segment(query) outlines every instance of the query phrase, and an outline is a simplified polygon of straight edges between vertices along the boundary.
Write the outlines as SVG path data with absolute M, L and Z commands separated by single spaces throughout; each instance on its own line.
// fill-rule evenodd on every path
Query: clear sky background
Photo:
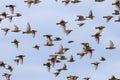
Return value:
M 113 1 L 115 0 L 105 0 L 104 2 L 98 3 L 93 0 L 81 0 L 81 2 L 77 4 L 73 4 L 71 3 L 65 6 L 60 0 L 57 3 L 53 0 L 41 0 L 41 3 L 40 3 L 36 5 L 32 5 L 29 9 L 26 3 L 24 3 L 24 0 L 1 0 L 0 3 L 0 12 L 1 14 L 4 10 L 5 11 L 10 14 L 9 8 L 5 8 L 5 5 L 12 4 L 16 4 L 15 11 L 13 12 L 17 13 L 18 12 L 22 14 L 22 16 L 18 18 L 13 18 L 13 21 L 10 23 L 8 19 L 2 20 L 4 21 L 0 24 L 0 28 L 9 27 L 12 31 L 14 28 L 14 24 L 18 25 L 21 30 L 24 31 L 26 30 L 26 26 L 27 22 L 29 22 L 31 26 L 31 28 L 36 30 L 38 31 L 35 38 L 33 40 L 32 35 L 24 35 L 20 32 L 21 33 L 13 33 L 9 31 L 7 35 L 5 37 L 3 31 L 0 31 L 0 61 L 3 61 L 8 64 L 13 66 L 14 68 L 13 72 L 12 73 L 11 80 L 41 80 L 39 79 L 46 80 L 67 80 L 65 76 L 74 75 L 80 76 L 78 80 L 82 80 L 82 78 L 87 77 L 87 76 L 91 78 L 91 80 L 107 80 L 113 75 L 120 78 L 120 45 L 120 23 L 115 23 L 114 20 L 118 19 L 118 15 L 113 17 L 110 22 L 106 23 L 105 19 L 102 17 L 108 15 L 112 15 L 112 14 L 116 8 L 111 4 L 115 2 Z M 50 54 L 53 54 L 58 51 L 60 44 L 63 44 L 64 47 L 67 47 L 71 49 L 65 54 L 68 59 L 71 55 L 73 55 L 76 61 L 73 63 L 68 63 L 65 61 L 59 64 L 56 64 L 55 68 L 51 68 L 51 72 L 48 72 L 46 67 L 43 66 L 43 63 L 46 63 L 48 58 Z M 83 45 L 79 44 L 83 42 L 89 42 L 93 49 L 96 49 L 94 50 L 92 59 L 89 58 L 89 56 L 85 56 L 80 61 L 79 56 L 75 55 L 80 52 L 82 52 L 82 46 Z M 91 8 L 95 17 L 93 20 L 87 19 L 85 22 L 84 20 L 85 24 L 83 27 L 78 27 L 78 22 L 74 20 L 77 19 L 76 15 L 79 15 L 88 16 L 90 10 Z M 54 46 L 52 47 L 48 47 L 43 45 L 46 43 L 46 38 L 42 36 L 46 34 L 50 34 L 55 35 L 51 38 L 57 37 L 55 36 L 60 36 L 63 40 L 59 42 L 54 42 Z M 67 28 L 68 29 L 72 29 L 73 31 L 70 35 L 66 36 L 64 32 L 62 30 L 60 26 L 59 26 L 55 24 L 61 20 L 62 19 L 68 21 Z M 106 27 L 103 31 L 100 40 L 100 44 L 98 45 L 95 40 L 91 35 L 95 34 L 98 30 L 95 29 L 96 26 L 100 26 L 102 25 Z M 23 65 L 16 65 L 13 61 L 14 57 L 20 54 L 22 54 L 26 55 Z M 57 77 L 53 77 L 55 76 L 51 73 L 54 73 L 56 69 L 61 68 L 64 64 L 65 63 L 66 63 L 68 67 L 68 71 L 64 71 Z M 91 63 L 99 60 L 101 56 L 103 56 L 107 59 L 105 62 L 101 62 L 97 70 L 95 70 L 93 65 L 89 64 Z M 109 45 L 109 40 L 111 40 L 114 42 L 116 49 L 114 50 L 108 50 L 104 49 Z M 16 38 L 19 42 L 20 40 L 20 44 L 18 50 L 11 42 Z M 37 51 L 38 50 L 31 48 L 36 44 L 40 45 L 40 49 L 41 50 Z M 10 72 L 2 68 L 0 68 L 0 74 L 1 75 L 5 72 L 9 73 Z M 69 40 L 74 40 L 75 42 L 71 44 L 66 43 Z M 0 77 L 0 80 L 5 80 L 5 78 L 1 76 Z

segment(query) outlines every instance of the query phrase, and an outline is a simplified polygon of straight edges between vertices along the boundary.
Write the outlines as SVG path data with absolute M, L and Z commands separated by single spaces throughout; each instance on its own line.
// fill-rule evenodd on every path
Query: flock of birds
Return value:
M 48 70 L 49 73 L 52 67 L 53 69 L 56 64 L 56 63 L 60 63 L 59 64 L 64 61 L 71 63 L 75 62 L 76 61 L 73 56 L 72 54 L 68 60 L 64 54 L 70 49 L 66 47 L 65 47 L 61 44 L 58 51 L 57 51 L 53 54 L 49 55 L 50 58 L 43 64 Z M 16 25 L 14 25 L 14 29 L 12 30 L 9 28 L 1 28 L 1 30 L 3 30 L 5 37 L 9 31 L 16 33 L 21 32 L 23 33 L 21 34 L 31 34 L 35 39 L 35 36 L 38 31 L 30 28 L 32 27 L 28 21 L 25 31 L 20 30 L 18 26 Z M 11 15 L 5 12 L 4 12 L 0 14 L 1 18 L 0 17 L 0 22 L 1 24 L 3 20 L 8 19 L 9 19 L 10 22 L 12 22 L 12 19 L 16 17 L 20 17 L 23 15 L 20 13 L 14 13 L 14 8 L 15 10 L 16 5 L 10 4 L 11 5 L 6 5 L 5 7 L 10 9 Z M 83 48 L 82 52 L 75 54 L 78 56 L 79 56 L 81 60 L 84 56 L 89 55 L 91 59 L 94 49 L 90 46 L 89 42 L 81 43 L 82 47 L 83 46 L 82 50 Z M 118 15 L 118 20 L 115 20 L 115 22 L 120 22 L 120 0 L 116 0 L 112 5 L 114 5 L 116 6 L 116 10 L 112 13 L 113 14 L 108 16 L 104 16 L 102 17 L 106 19 L 106 23 L 110 22 L 110 21 L 114 16 L 114 15 Z M 52 47 L 50 46 L 54 46 L 53 42 L 56 41 L 61 41 L 62 39 L 63 38 L 59 37 L 58 36 L 53 39 L 51 34 L 47 34 L 42 36 L 46 38 L 46 41 L 45 46 Z M 74 20 L 80 22 L 78 25 L 80 27 L 81 27 L 86 23 L 81 22 L 82 21 L 86 20 L 88 18 L 92 20 L 93 20 L 95 16 L 94 15 L 92 11 L 91 9 L 88 16 L 77 15 L 77 19 Z M 65 33 L 67 37 L 73 30 L 69 29 L 66 29 L 67 26 L 66 25 L 68 22 L 64 20 L 60 20 L 59 22 L 56 22 L 56 25 L 61 27 L 64 33 Z M 99 44 L 101 35 L 103 30 L 104 30 L 105 26 L 99 26 L 94 28 L 98 30 L 98 32 L 90 36 L 95 38 L 97 44 Z M 67 64 L 65 63 L 62 67 L 56 70 L 56 72 L 52 73 L 56 76 L 55 77 L 59 76 L 62 71 L 66 71 L 70 69 L 67 68 Z M 25 56 L 25 55 L 20 54 L 22 55 L 15 56 L 15 59 L 13 60 L 17 65 L 19 64 L 23 64 L 23 63 Z M 0 61 L 0 67 L 2 67 L 10 71 L 11 73 L 13 70 L 13 69 L 12 65 L 9 65 L 4 62 L 5 61 Z M 106 58 L 102 56 L 100 60 L 100 61 L 93 62 L 90 64 L 94 65 L 95 70 L 97 70 L 100 63 L 107 60 L 106 59 Z M 25 3 L 27 3 L 28 7 L 29 8 L 30 8 L 32 4 L 38 4 L 42 1 L 38 0 L 26 0 Z M 68 5 L 70 2 L 75 4 L 81 2 L 80 0 L 72 0 L 74 1 L 68 0 L 67 0 L 60 1 L 66 5 Z M 106 47 L 106 49 L 111 50 L 116 49 L 116 48 L 112 40 L 108 41 L 110 42 L 108 47 Z M 74 75 L 70 75 L 66 77 L 69 80 L 78 80 L 79 76 Z M 19 48 L 19 44 L 20 42 L 16 39 L 14 39 L 11 43 L 15 45 L 16 48 Z M 7 79 L 5 80 L 10 80 L 10 78 L 12 74 L 7 73 L 3 73 L 3 76 Z M 120 80 L 120 79 L 116 77 L 114 75 L 108 80 Z M 38 50 L 39 50 L 40 46 L 40 45 L 37 45 L 37 44 L 32 47 L 34 48 Z M 88 77 L 85 77 L 82 79 L 86 80 L 90 80 L 92 78 Z M 95 2 L 104 2 L 104 0 L 95 0 Z M 66 43 L 72 43 L 75 42 L 71 40 Z M 58 0 L 54 0 L 57 2 L 58 2 Z

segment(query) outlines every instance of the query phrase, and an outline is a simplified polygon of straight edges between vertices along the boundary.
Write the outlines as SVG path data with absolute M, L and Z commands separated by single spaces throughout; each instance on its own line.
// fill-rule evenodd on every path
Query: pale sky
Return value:
M 30 9 L 25 2 L 24 4 L 24 0 L 1 0 L 0 3 L 0 13 L 4 12 L 5 11 L 10 14 L 9 8 L 5 8 L 5 5 L 12 4 L 16 5 L 14 13 L 18 12 L 22 14 L 22 16 L 17 18 L 13 18 L 12 22 L 10 23 L 8 19 L 3 20 L 1 24 L 0 23 L 0 28 L 9 27 L 12 31 L 14 28 L 14 24 L 18 25 L 21 30 L 25 32 L 26 28 L 27 22 L 29 22 L 31 26 L 31 28 L 36 30 L 38 31 L 35 38 L 33 40 L 32 35 L 23 35 L 22 32 L 18 33 L 12 33 L 10 30 L 6 36 L 5 37 L 3 31 L 0 31 L 0 61 L 3 61 L 8 64 L 13 66 L 14 69 L 12 73 L 11 73 L 3 68 L 0 68 L 0 75 L 4 73 L 8 73 L 12 74 L 11 79 L 12 80 L 41 80 L 39 79 L 46 80 L 67 80 L 66 77 L 70 75 L 74 75 L 79 76 L 78 80 L 83 80 L 81 79 L 85 77 L 89 77 L 93 80 L 107 80 L 113 75 L 114 75 L 119 78 L 120 78 L 120 66 L 119 62 L 120 56 L 120 36 L 119 38 L 120 31 L 119 22 L 115 24 L 114 20 L 118 19 L 118 16 L 114 16 L 107 24 L 103 16 L 112 15 L 112 14 L 116 8 L 112 5 L 110 4 L 114 3 L 114 0 L 105 0 L 104 2 L 98 3 L 93 0 L 81 0 L 81 2 L 76 4 L 71 3 L 65 6 L 61 1 L 63 0 L 58 0 L 58 3 L 53 0 L 41 0 L 41 3 L 35 5 L 31 5 Z M 65 54 L 68 59 L 72 55 L 73 55 L 76 61 L 72 63 L 67 63 L 69 62 L 64 61 L 61 63 L 56 64 L 54 69 L 53 67 L 50 72 L 48 72 L 46 67 L 42 65 L 47 62 L 49 55 L 53 54 L 58 51 L 60 44 L 63 44 L 64 47 L 67 47 L 71 49 Z M 80 60 L 78 55 L 76 55 L 77 53 L 82 52 L 82 46 L 83 45 L 79 44 L 83 42 L 89 42 L 91 46 L 96 51 L 93 51 L 93 55 L 91 59 L 87 56 L 84 57 Z M 51 34 L 53 35 L 52 39 L 53 38 L 57 36 L 60 36 L 63 40 L 59 42 L 53 42 L 55 46 L 51 47 L 43 46 L 46 42 L 46 38 L 42 36 L 46 34 Z M 92 10 L 95 17 L 93 20 L 88 19 L 84 21 L 82 21 L 86 24 L 82 27 L 78 27 L 78 25 L 79 21 L 75 21 L 77 15 L 89 16 L 88 15 L 90 10 Z M 100 40 L 100 44 L 97 44 L 95 40 L 91 35 L 95 34 L 98 30 L 95 29 L 96 26 L 100 26 L 102 25 L 106 27 L 103 31 Z M 67 29 L 71 29 L 73 30 L 67 37 L 59 25 L 55 24 L 61 20 L 62 19 L 68 22 L 67 27 Z M 13 61 L 14 57 L 20 54 L 26 55 L 23 65 L 16 65 Z M 62 67 L 62 66 L 66 63 L 68 67 L 68 71 L 63 71 L 58 77 L 54 77 L 53 73 L 56 72 L 55 70 Z M 102 55 L 106 58 L 106 61 L 100 63 L 100 64 L 97 70 L 95 70 L 93 65 L 90 64 L 93 62 L 99 61 L 99 60 Z M 105 48 L 109 46 L 109 40 L 111 40 L 114 42 L 116 49 L 112 50 L 106 50 Z M 11 43 L 15 38 L 19 41 L 20 41 L 19 47 L 18 49 Z M 41 50 L 37 51 L 38 50 L 31 48 L 36 44 L 40 45 L 40 49 Z M 74 43 L 70 44 L 67 43 L 68 40 L 74 40 Z M 1 76 L 0 76 L 0 80 L 5 80 L 5 78 Z

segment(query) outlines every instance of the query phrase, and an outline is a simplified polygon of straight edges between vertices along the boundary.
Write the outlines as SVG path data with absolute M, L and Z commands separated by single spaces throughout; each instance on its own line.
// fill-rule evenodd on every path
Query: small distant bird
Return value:
M 21 60 L 17 59 L 12 60 L 16 63 L 18 64 L 16 65 L 18 65 L 20 61 Z
M 55 76 L 56 78 L 60 73 L 60 71 L 53 73 Z
M 63 20 L 62 20 L 58 23 L 56 23 L 56 25 L 60 25 L 62 27 L 63 31 L 66 30 L 66 24 L 69 23 Z
M 71 54 L 70 60 L 69 58 L 68 62 L 74 62 L 75 61 L 72 55 Z
M 3 29 L 5 36 L 6 36 L 8 32 L 10 29 L 11 28 L 1 28 L 2 31 Z
M 5 19 L 1 18 L 0 18 L 0 23 Z
M 5 17 L 6 19 L 8 14 L 6 12 L 2 12 L 0 15 L 4 17 L 4 19 Z
M 6 64 L 2 61 L 0 61 L 0 67 L 4 67 L 5 69 L 6 65 Z
M 65 63 L 64 66 L 60 69 L 64 70 L 67 70 L 67 65 Z
M 9 65 L 7 66 L 9 67 L 5 68 L 11 72 L 13 71 L 13 67 Z
M 59 37 L 55 37 L 54 41 L 60 41 L 63 40 Z
M 68 35 L 74 30 L 66 30 L 64 31 L 66 35 Z
M 78 15 L 77 17 L 79 18 L 74 21 L 83 21 L 87 19 L 83 17 L 85 16 Z
M 42 1 L 38 0 L 33 0 L 33 3 L 36 4 L 40 3 Z
M 80 56 L 80 60 L 81 59 L 86 55 L 86 52 L 80 52 L 82 53 L 78 53 L 76 54 Z
M 101 63 L 99 62 L 92 62 L 94 63 L 90 63 L 94 65 L 96 71 L 96 69 L 97 69 L 99 64 Z
M 120 10 L 120 0 L 116 0 L 114 4 L 113 2 L 112 5 L 115 5 L 118 10 Z
M 51 68 L 51 63 L 49 62 L 45 63 L 47 64 L 43 64 L 43 66 L 46 66 L 48 70 L 49 73 Z
M 106 18 L 106 22 L 108 22 L 114 17 L 112 16 L 103 16 L 103 18 Z
M 61 60 L 66 60 L 67 59 L 64 55 L 60 55 L 60 58 L 57 58 Z
M 97 26 L 99 27 L 95 27 L 95 29 L 99 29 L 99 32 L 102 32 L 105 27 L 106 26 Z
M 33 2 L 34 4 L 34 1 L 32 0 L 27 0 L 23 2 L 27 3 L 29 9 L 31 6 Z
M 36 45 L 32 48 L 38 49 L 36 50 L 39 50 L 40 46 Z
M 71 40 L 69 41 L 68 42 L 68 43 L 72 43 L 75 42 Z
M 15 43 L 13 44 L 17 47 L 15 48 L 18 48 L 20 42 L 16 39 L 13 39 L 15 40 L 10 43 Z
M 55 53 L 58 54 L 64 54 L 63 47 L 62 43 L 61 45 L 60 43 L 59 51 Z
M 79 3 L 81 1 L 79 0 L 75 0 L 71 1 L 71 3 Z
M 14 25 L 14 30 L 10 31 L 13 32 L 19 32 L 22 31 L 18 29 L 20 28 L 16 25 Z
M 101 57 L 100 61 L 104 61 L 107 60 L 103 57 Z
M 103 2 L 105 0 L 95 0 L 95 2 Z
M 113 74 L 112 77 L 108 80 L 120 80 L 120 79 L 116 78 Z
M 1 76 L 3 76 L 7 79 L 5 80 L 10 80 L 10 78 L 12 74 L 5 73 Z
M 97 32 L 96 34 L 91 36 L 91 37 L 95 37 L 97 43 L 99 44 L 101 34 L 100 36 L 100 33 L 102 32 Z
M 36 34 L 37 31 L 36 30 L 32 30 L 31 32 L 33 37 L 34 38 Z
M 114 10 L 114 14 L 113 12 L 112 15 L 119 15 L 120 13 L 120 11 L 118 10 Z
M 10 15 L 10 16 L 5 17 L 8 18 L 11 23 L 12 21 L 14 16 Z
M 84 77 L 86 78 L 82 78 L 85 80 L 90 80 L 90 77 Z
M 118 20 L 115 20 L 115 22 L 120 22 L 120 17 L 119 15 Z
M 23 34 L 31 34 L 32 33 L 30 24 L 28 23 L 27 22 L 26 31 L 23 32 Z
M 85 18 L 90 18 L 92 21 L 95 16 L 93 16 L 93 14 L 92 10 L 90 10 L 89 14 L 90 15 Z
M 66 79 L 71 80 L 77 80 L 78 78 L 78 76 L 75 76 L 71 75 L 66 77 L 68 78 Z
M 78 27 L 82 27 L 85 23 L 80 23 L 76 25 L 80 26 Z
M 44 35 L 42 36 L 47 38 L 47 42 L 46 42 L 45 46 L 53 46 L 54 45 L 53 42 L 52 37 L 51 39 L 52 35 Z
M 19 59 L 19 62 L 20 60 L 22 65 L 23 63 L 23 62 L 25 55 L 19 55 L 15 57 Z
M 110 43 L 109 47 L 106 47 L 106 49 L 111 49 L 109 50 L 115 49 L 114 44 L 111 40 L 109 41 Z
M 7 8 L 8 6 L 12 14 L 14 14 L 14 9 L 16 6 L 11 4 L 10 5 L 6 5 Z
M 70 0 L 64 0 L 61 2 L 66 4 L 65 5 L 69 4 L 70 2 Z
M 16 13 L 15 17 L 19 17 L 23 15 L 20 13 Z

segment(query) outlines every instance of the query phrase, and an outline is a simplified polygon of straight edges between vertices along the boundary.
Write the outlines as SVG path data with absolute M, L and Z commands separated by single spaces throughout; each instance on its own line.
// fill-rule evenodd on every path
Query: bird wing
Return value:
M 27 26 L 26 30 L 27 32 L 31 31 L 31 28 L 29 23 L 27 23 Z
M 13 26 L 15 27 L 14 30 L 19 30 L 19 27 L 16 25 Z
M 110 47 L 114 47 L 114 43 L 110 40 Z

